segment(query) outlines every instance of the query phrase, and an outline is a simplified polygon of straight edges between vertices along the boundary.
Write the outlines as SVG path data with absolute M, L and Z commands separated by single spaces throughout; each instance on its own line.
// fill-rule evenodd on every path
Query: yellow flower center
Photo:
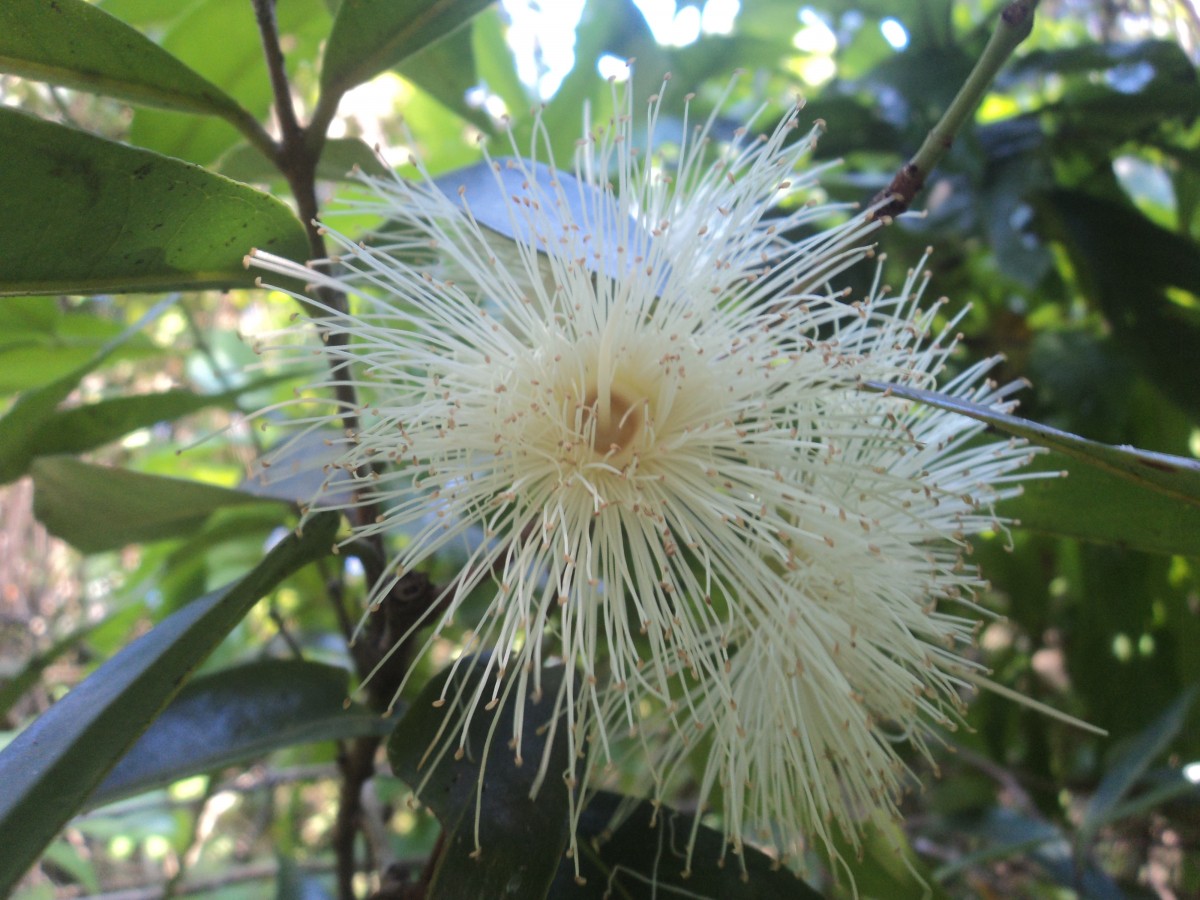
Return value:
M 629 449 L 642 430 L 644 419 L 644 402 L 631 399 L 611 387 L 606 398 L 596 388 L 587 391 L 584 401 L 583 423 L 585 434 L 590 434 L 593 451 L 603 456 L 610 454 L 618 455 L 622 452 Z

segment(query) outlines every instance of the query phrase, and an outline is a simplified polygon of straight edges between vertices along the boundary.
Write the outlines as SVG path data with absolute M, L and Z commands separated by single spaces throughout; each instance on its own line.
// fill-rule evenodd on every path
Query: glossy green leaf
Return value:
M 1045 193 L 1038 204 L 1048 227 L 1069 253 L 1080 286 L 1103 312 L 1150 380 L 1193 416 L 1200 416 L 1200 393 L 1197 389 L 1196 359 L 1200 356 L 1200 243 L 1156 225 L 1132 207 L 1078 191 L 1061 190 Z
M 262 596 L 303 565 L 330 552 L 338 524 L 338 517 L 328 514 L 312 518 L 301 537 L 290 535 L 274 548 L 257 567 L 238 582 L 195 601 L 125 647 L 35 721 L 0 752 L 0 834 L 4 834 L 4 852 L 0 854 L 0 894 L 6 895 L 58 830 L 84 805 L 90 793 L 175 695 L 189 675 Z
M 325 53 L 321 75 L 321 91 L 339 94 L 394 66 L 462 26 L 473 16 L 489 5 L 490 0 L 342 0 L 335 17 L 333 27 Z
M 5 197 L 5 213 L 0 220 L 0 294 L 126 292 L 253 286 L 255 277 L 242 265 L 245 254 L 255 246 L 294 259 L 305 259 L 308 244 L 301 223 L 283 202 L 190 164 L 103 139 L 0 107 L 0 196 Z
M 45 423 L 53 418 L 59 405 L 77 386 L 85 376 L 100 366 L 122 347 L 138 335 L 145 326 L 173 304 L 174 300 L 169 298 L 158 303 L 137 322 L 105 343 L 82 365 L 50 383 L 21 395 L 0 421 L 0 483 L 7 483 L 25 474 L 32 460 L 44 450 L 37 438 Z
M 345 669 L 301 660 L 263 660 L 226 669 L 191 681 L 144 733 L 88 799 L 89 808 L 166 785 L 186 776 L 206 773 L 289 746 L 366 735 L 386 735 L 396 723 L 360 706 L 345 708 L 349 678 Z
M 619 897 L 623 900 L 651 900 L 658 897 L 692 897 L 740 900 L 818 900 L 822 895 L 788 871 L 780 868 L 775 860 L 748 845 L 739 858 L 729 850 L 721 832 L 702 825 L 698 828 L 690 875 L 682 876 L 685 863 L 684 852 L 693 827 L 694 817 L 646 802 L 638 803 L 625 819 L 616 816 L 628 798 L 602 791 L 593 797 L 581 816 L 579 833 L 581 874 L 587 883 L 577 885 L 572 860 L 564 860 L 546 900 L 602 900 Z
M 1035 531 L 1155 553 L 1186 555 L 1200 554 L 1200 507 L 1179 502 L 1173 497 L 1141 487 L 1131 481 L 1095 467 L 1084 465 L 1059 453 L 1041 454 L 1029 468 L 1049 472 L 1068 472 L 1067 477 L 1041 479 L 1025 482 L 1023 495 L 997 505 L 997 513 L 1018 520 L 1021 527 Z
M 0 7 L 0 71 L 87 91 L 119 97 L 129 101 L 185 111 L 237 117 L 244 114 L 233 99 L 136 30 L 84 0 L 6 0 Z
M 96 552 L 121 548 L 128 544 L 189 535 L 201 526 L 214 511 L 233 506 L 273 502 L 249 494 L 199 482 L 140 473 L 87 463 L 70 456 L 39 457 L 30 467 L 35 489 L 34 513 L 51 532 L 84 552 Z
M 906 386 L 867 382 L 867 388 L 960 414 L 989 424 L 1000 430 L 1053 450 L 1131 482 L 1193 506 L 1200 506 L 1200 461 L 1131 447 L 1111 445 L 1089 440 L 1070 433 L 988 408 L 962 399 Z
M 461 698 L 486 687 L 479 681 L 496 677 L 482 657 L 475 657 L 445 671 L 427 683 L 388 741 L 388 756 L 394 773 L 407 782 L 442 822 L 445 845 L 427 894 L 429 900 L 495 896 L 542 898 L 553 880 L 569 838 L 569 794 L 562 775 L 567 771 L 567 742 L 560 732 L 550 749 L 544 781 L 533 799 L 528 795 L 545 751 L 546 735 L 540 731 L 547 723 L 563 678 L 563 667 L 545 669 L 541 676 L 541 702 L 527 701 L 521 725 L 523 766 L 516 766 L 509 744 L 516 707 L 512 692 L 490 712 L 480 705 L 471 719 L 465 756 L 457 761 L 448 753 L 439 759 L 438 746 L 427 756 L 428 749 L 449 739 L 443 728 Z M 481 773 L 486 772 L 485 789 L 479 792 Z M 434 706 L 445 690 L 448 701 Z M 445 688 L 453 670 L 453 684 Z

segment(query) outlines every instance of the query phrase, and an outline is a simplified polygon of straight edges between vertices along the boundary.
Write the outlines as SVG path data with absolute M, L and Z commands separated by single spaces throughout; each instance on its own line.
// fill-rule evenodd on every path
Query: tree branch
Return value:
M 271 158 L 287 180 L 306 231 L 312 263 L 317 270 L 329 273 L 328 252 L 317 218 L 316 171 L 328 126 L 336 110 L 338 97 L 320 97 L 317 115 L 307 129 L 300 124 L 292 99 L 275 15 L 274 0 L 252 0 L 271 82 L 281 138 Z M 339 898 L 346 900 L 354 899 L 353 877 L 356 871 L 355 847 L 364 814 L 361 802 L 362 788 L 375 772 L 375 756 L 381 742 L 377 737 L 361 737 L 340 746 L 337 763 L 342 780 L 333 837 Z M 348 360 L 331 363 L 335 397 L 341 411 L 342 426 L 349 434 L 360 431 L 359 404 Z M 386 558 L 381 535 L 371 535 L 359 557 L 369 583 L 379 583 L 386 569 Z M 308 312 L 316 318 L 348 311 L 346 294 L 323 286 L 317 293 L 324 307 L 310 306 Z M 373 667 L 370 661 L 375 640 L 369 640 L 369 648 L 352 647 L 359 679 L 365 679 Z M 374 678 L 369 693 L 373 707 L 383 709 L 378 697 L 382 690 L 394 690 L 398 680 Z M 373 503 L 355 504 L 357 525 L 375 521 L 378 511 Z M 330 593 L 344 630 L 347 626 L 340 585 Z M 349 337 L 342 333 L 328 333 L 321 335 L 331 346 L 345 346 Z M 396 663 L 406 665 L 408 653 L 395 653 Z M 380 637 L 369 630 L 368 639 Z
M 931 130 L 915 155 L 897 173 L 890 184 L 872 199 L 871 205 L 885 204 L 872 212 L 875 218 L 892 218 L 907 210 L 925 183 L 927 177 L 947 154 L 959 130 L 972 117 L 999 71 L 1007 62 L 1018 45 L 1031 33 L 1038 0 L 1012 0 L 1002 11 L 996 29 L 968 77 L 939 121 Z
M 275 12 L 275 0 L 252 0 L 254 8 L 274 97 L 274 107 L 279 121 L 282 138 L 281 145 L 284 149 L 302 144 L 303 131 L 295 112 L 286 71 L 283 53 L 278 37 L 278 30 Z

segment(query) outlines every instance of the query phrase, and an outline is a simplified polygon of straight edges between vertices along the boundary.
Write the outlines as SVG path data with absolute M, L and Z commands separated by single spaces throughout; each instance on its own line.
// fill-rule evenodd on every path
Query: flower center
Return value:
M 643 424 L 643 403 L 631 400 L 623 394 L 611 389 L 607 398 L 601 396 L 598 390 L 590 389 L 585 397 L 583 416 L 584 434 L 590 434 L 593 450 L 601 455 L 616 454 L 628 449 L 641 431 Z

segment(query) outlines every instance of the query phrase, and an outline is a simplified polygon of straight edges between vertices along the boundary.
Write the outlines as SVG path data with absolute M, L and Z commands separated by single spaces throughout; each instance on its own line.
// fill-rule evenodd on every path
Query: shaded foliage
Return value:
M 508 111 L 516 148 L 529 146 L 535 97 L 517 75 L 502 12 L 476 0 L 279 2 L 280 65 L 271 70 L 249 1 L 9 0 L 0 15 L 0 352 L 0 480 L 33 476 L 37 517 L 91 558 L 75 565 L 74 602 L 52 601 L 43 584 L 62 576 L 60 556 L 15 564 L 24 538 L 12 530 L 3 611 L 0 705 L 15 736 L 0 753 L 0 888 L 30 898 L 53 895 L 52 884 L 98 892 L 113 867 L 177 869 L 171 888 L 215 878 L 222 896 L 240 897 L 234 851 L 214 846 L 201 824 L 227 773 L 249 780 L 261 760 L 275 779 L 233 790 L 245 847 L 274 866 L 281 897 L 329 890 L 331 797 L 305 782 L 350 782 L 346 760 L 361 750 L 370 779 L 374 748 L 384 734 L 399 782 L 377 776 L 379 803 L 348 817 L 370 883 L 390 897 L 462 896 L 500 879 L 544 897 L 661 896 L 801 896 L 811 889 L 748 851 L 749 887 L 706 817 L 692 879 L 680 881 L 670 830 L 693 826 L 690 815 L 599 795 L 581 820 L 582 888 L 563 852 L 566 790 L 525 798 L 507 747 L 494 748 L 492 792 L 476 811 L 473 776 L 437 776 L 421 795 L 442 825 L 404 803 L 424 779 L 420 758 L 440 724 L 427 708 L 443 677 L 423 660 L 409 679 L 411 710 L 399 726 L 358 705 L 339 716 L 338 699 L 369 670 L 347 641 L 379 548 L 351 547 L 329 560 L 336 522 L 323 521 L 277 545 L 271 531 L 295 525 L 288 504 L 262 501 L 241 474 L 266 440 L 237 415 L 289 399 L 290 381 L 256 373 L 254 353 L 235 335 L 256 299 L 241 258 L 254 246 L 302 261 L 319 239 L 302 213 L 354 166 L 378 173 L 407 159 L 376 156 L 370 144 L 412 147 L 450 184 L 476 171 L 475 132 L 506 142 L 498 110 Z M 931 789 L 908 802 L 908 832 L 872 836 L 849 868 L 863 895 L 1038 895 L 1061 887 L 1082 896 L 1128 896 L 1166 852 L 1166 881 L 1181 895 L 1200 890 L 1200 795 L 1183 766 L 1199 757 L 1200 529 L 1195 500 L 1200 404 L 1200 90 L 1192 41 L 1097 39 L 1106 22 L 1040 13 L 1035 30 L 928 182 L 916 209 L 879 236 L 886 276 L 898 281 L 931 243 L 934 287 L 960 309 L 970 358 L 1005 353 L 1004 378 L 1030 378 L 1020 414 L 1069 434 L 995 421 L 1056 449 L 1038 464 L 1072 477 L 1038 483 L 999 512 L 1027 524 L 978 542 L 974 554 L 994 586 L 981 603 L 1003 615 L 982 628 L 983 658 L 999 682 L 1109 729 L 1108 740 L 1076 732 L 995 696 L 981 696 L 937 760 L 941 781 L 912 761 Z M 811 117 L 828 123 L 815 160 L 843 162 L 822 178 L 829 198 L 865 203 L 919 147 L 978 58 L 992 27 L 970 4 L 813 1 L 745 0 L 732 30 L 680 46 L 659 43 L 635 5 L 592 0 L 584 5 L 573 66 L 544 119 L 556 158 L 569 160 L 584 107 L 600 122 L 612 111 L 612 88 L 594 74 L 603 56 L 637 57 L 632 89 L 640 99 L 659 92 L 666 71 L 687 87 L 664 94 L 664 123 L 707 116 L 724 135 L 757 109 L 765 131 L 802 84 Z M 813 893 L 845 892 L 814 859 L 805 875 Z M 364 82 L 381 89 L 369 118 L 345 92 Z M 472 859 L 475 817 L 494 843 L 484 866 Z M 438 586 L 450 582 L 462 560 L 444 558 L 427 574 Z M 278 324 L 294 307 L 278 294 L 263 319 Z M 301 110 L 290 126 L 272 74 Z M 905 48 L 884 39 L 885 20 L 903 27 Z M 142 798 L 82 814 L 91 806 L 153 789 Z M 352 221 L 365 235 L 382 222 Z

